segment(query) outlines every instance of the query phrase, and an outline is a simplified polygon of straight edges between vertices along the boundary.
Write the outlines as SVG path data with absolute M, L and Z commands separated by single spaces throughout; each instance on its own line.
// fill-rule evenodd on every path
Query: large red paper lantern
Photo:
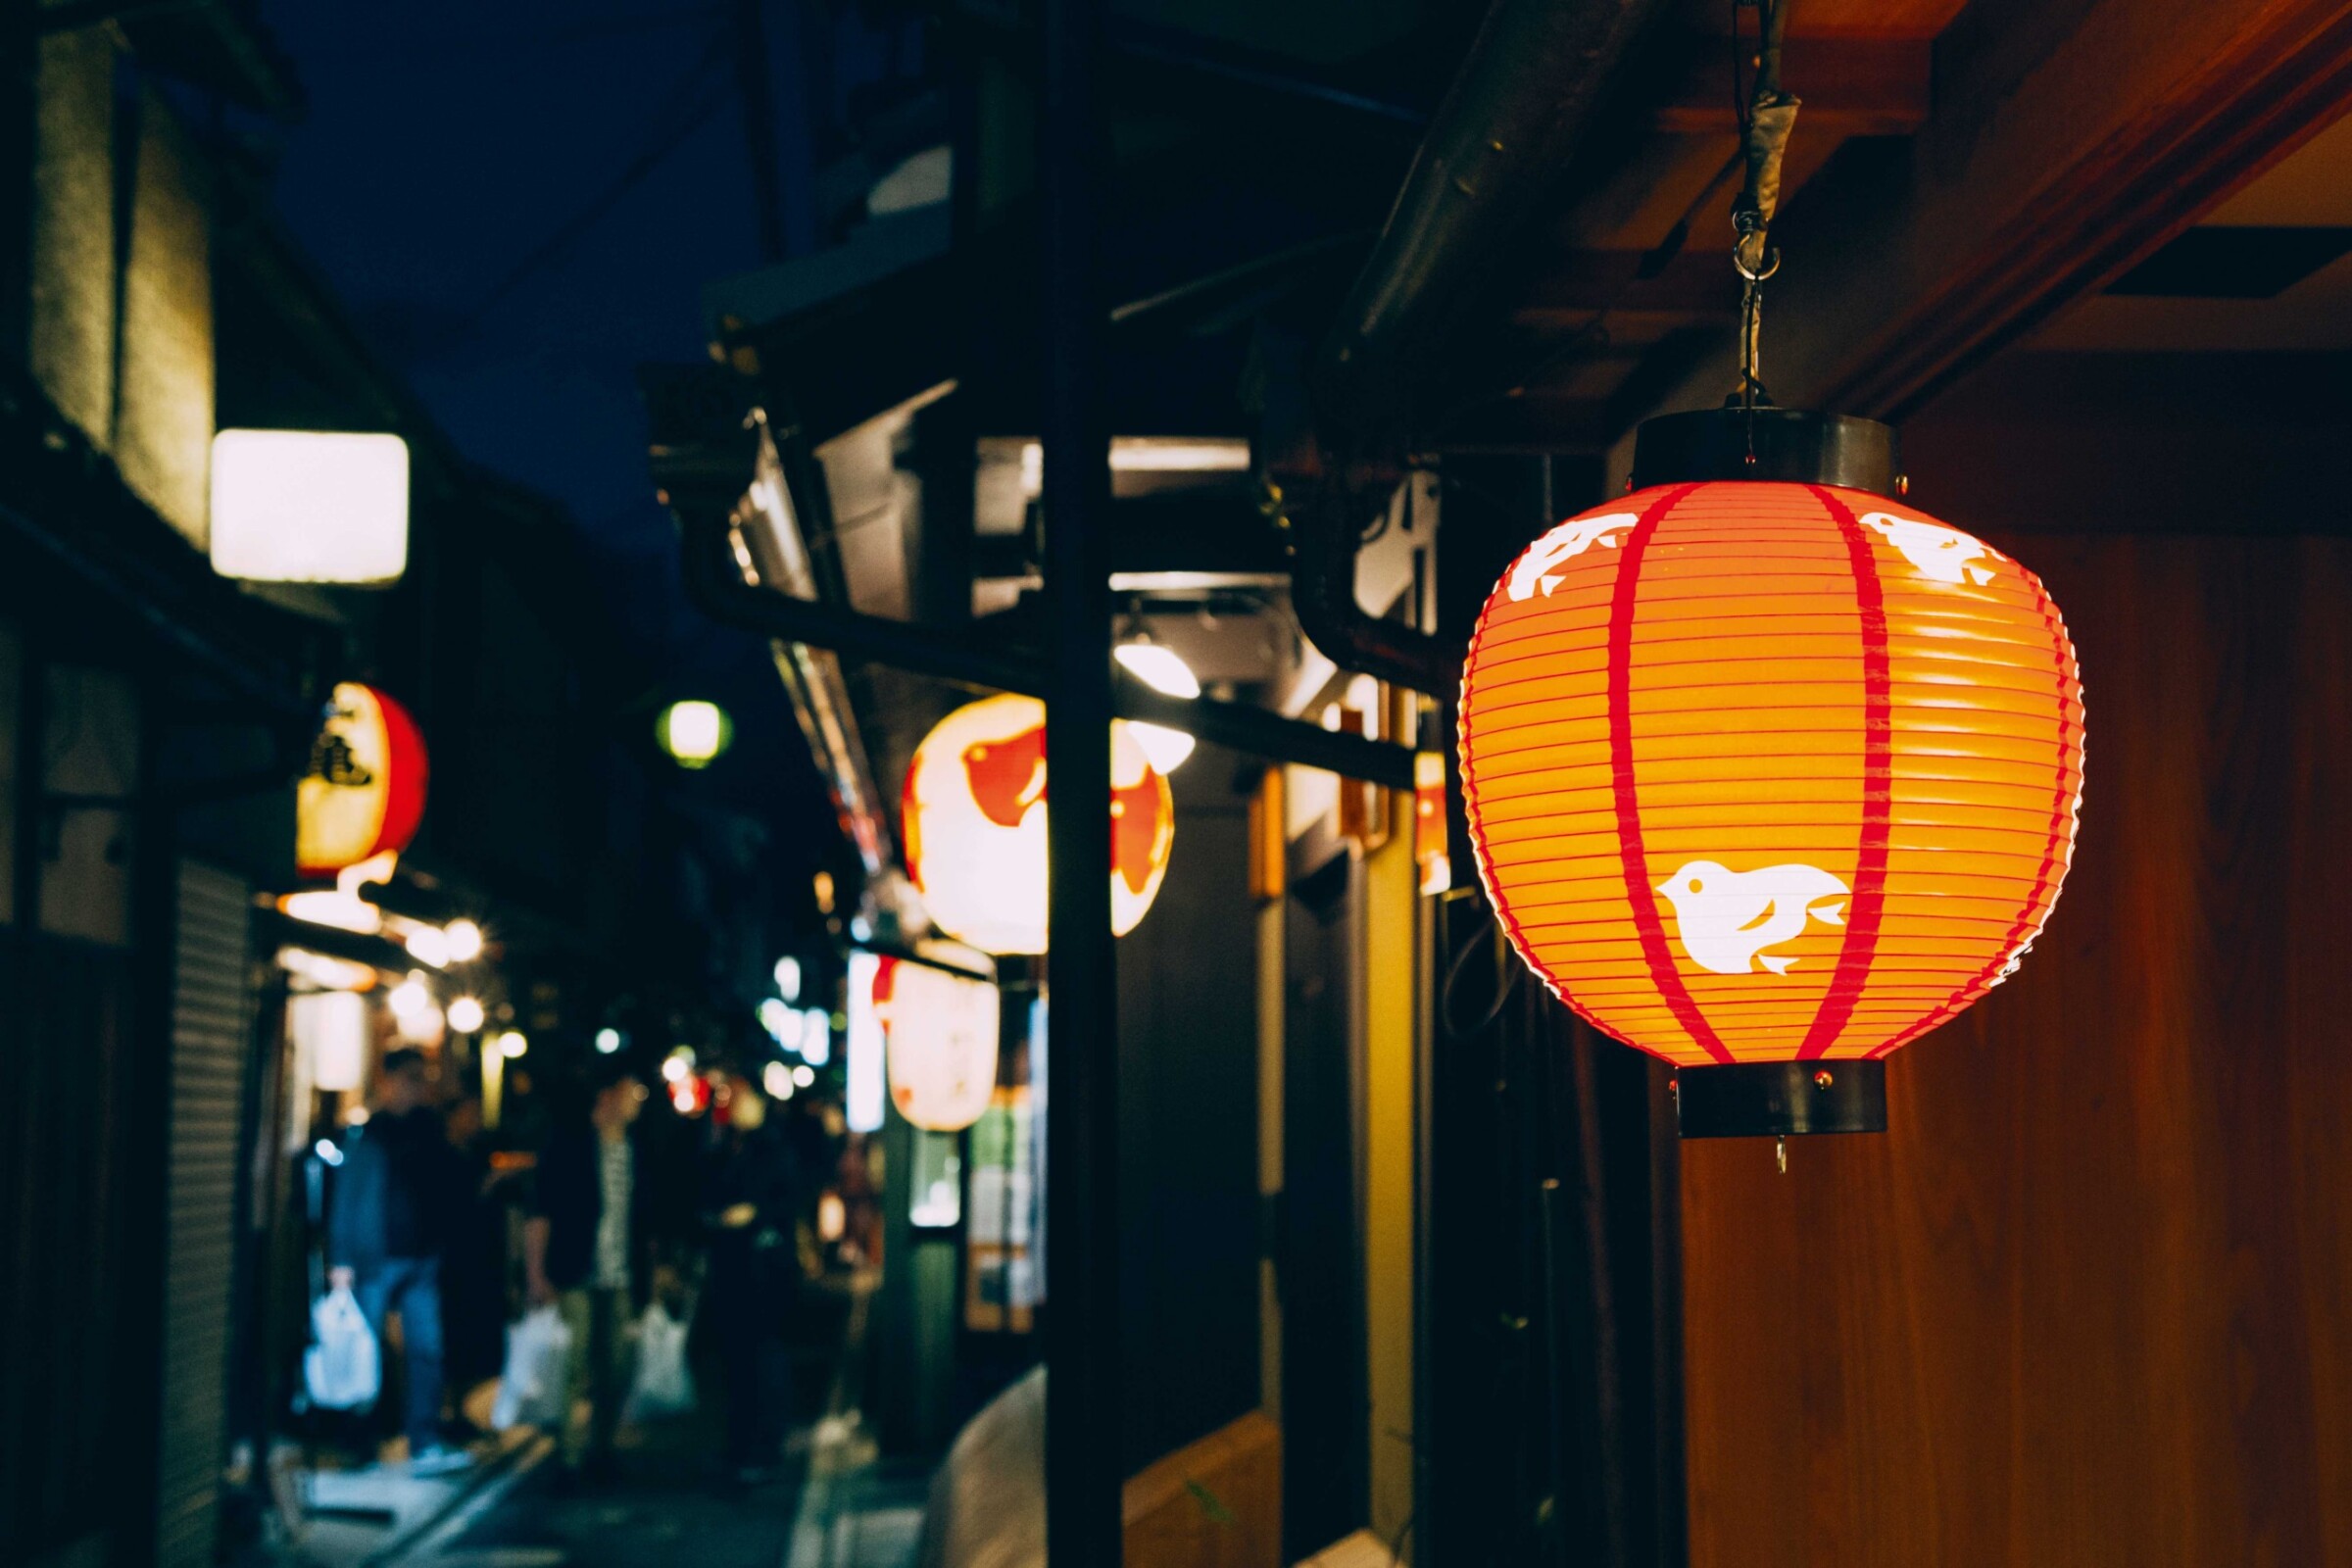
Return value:
M 994 955 L 1036 955 L 1047 951 L 1046 707 L 1034 698 L 1007 694 L 977 701 L 946 716 L 921 743 L 906 775 L 902 802 L 907 869 L 934 922 L 949 935 Z M 1175 815 L 1170 788 L 1123 720 L 1111 724 L 1112 846 L 1111 899 L 1113 934 L 1124 935 L 1142 921 L 1166 874 Z
M 2075 655 L 2057 610 L 2034 573 L 2000 552 L 1887 494 L 1831 484 L 1718 479 L 1655 484 L 1567 520 L 1529 546 L 1489 598 L 1466 662 L 1460 722 L 1462 785 L 1481 874 L 1514 947 L 1555 994 L 1599 1030 L 1680 1065 L 1686 1132 L 1692 1131 L 1692 1088 L 1731 1085 L 1752 1114 L 1695 1131 L 1843 1130 L 1885 1124 L 1879 1059 L 1967 1007 L 2012 972 L 2050 912 L 2071 858 L 2082 774 L 2082 704 Z
M 424 808 L 428 763 L 421 733 L 407 710 L 386 694 L 365 683 L 345 682 L 335 686 L 325 721 L 314 746 L 311 767 L 297 789 L 297 865 L 304 876 L 329 876 L 384 852 L 405 850 L 415 837 Z

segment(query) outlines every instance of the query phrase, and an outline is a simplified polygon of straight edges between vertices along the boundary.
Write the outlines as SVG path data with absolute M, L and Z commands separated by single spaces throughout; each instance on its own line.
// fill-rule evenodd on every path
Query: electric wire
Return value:
M 710 119 L 730 91 L 726 84 L 706 80 L 727 56 L 725 34 L 716 32 L 651 118 L 650 139 L 609 183 L 514 267 L 476 305 L 465 324 L 475 327 L 521 285 L 544 271 L 561 268 L 606 216 Z
M 1520 985 L 1526 968 L 1523 964 L 1505 963 L 1495 985 L 1495 992 L 1485 1012 L 1474 1023 L 1462 1024 L 1455 1021 L 1454 997 L 1470 960 L 1484 953 L 1492 954 L 1492 938 L 1495 927 L 1491 909 L 1450 960 L 1440 993 L 1439 1017 L 1448 1039 L 1459 1041 L 1479 1034 L 1494 1022 Z

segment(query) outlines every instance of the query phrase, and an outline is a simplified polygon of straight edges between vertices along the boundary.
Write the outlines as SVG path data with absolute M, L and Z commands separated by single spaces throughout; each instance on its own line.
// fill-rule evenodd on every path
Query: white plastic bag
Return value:
M 568 1413 L 568 1380 L 571 1334 L 555 1305 L 533 1308 L 521 1320 L 509 1326 L 507 1355 L 492 1415 L 492 1425 L 500 1430 L 525 1424 L 551 1431 L 561 1431 Z
M 376 1340 L 350 1288 L 338 1288 L 319 1298 L 313 1306 L 314 1342 L 306 1352 L 304 1366 L 307 1391 L 313 1407 L 340 1410 L 364 1410 L 374 1403 L 380 1388 L 379 1350 Z
M 658 1301 L 649 1306 L 638 1324 L 636 1369 L 623 1417 L 632 1422 L 692 1412 L 696 1405 L 696 1392 L 687 1360 L 688 1325 L 674 1317 Z

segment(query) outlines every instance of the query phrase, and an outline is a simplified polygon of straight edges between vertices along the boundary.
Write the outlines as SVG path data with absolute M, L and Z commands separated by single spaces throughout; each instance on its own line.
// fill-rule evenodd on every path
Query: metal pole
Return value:
M 752 170 L 758 230 L 763 261 L 781 263 L 787 256 L 776 134 L 776 117 L 769 59 L 760 0 L 736 0 L 733 19 L 738 87 L 741 97 L 747 149 Z
M 1038 166 L 1043 211 L 1045 595 L 1051 626 L 1048 678 L 1050 928 L 1047 982 L 1050 1007 L 1046 1482 L 1050 1568 L 1118 1568 L 1122 1551 L 1116 1195 L 1116 999 L 1109 903 L 1111 670 L 1107 535 L 1109 432 L 1102 416 L 1099 289 L 1092 225 L 1102 192 L 1095 82 L 1102 23 L 1096 0 L 1046 0 Z

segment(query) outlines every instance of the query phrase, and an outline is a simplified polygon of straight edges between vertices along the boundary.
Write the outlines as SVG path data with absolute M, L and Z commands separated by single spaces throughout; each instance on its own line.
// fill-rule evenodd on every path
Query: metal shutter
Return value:
M 168 1260 L 157 1553 L 158 1568 L 206 1568 L 215 1558 L 218 1495 L 223 1460 L 236 1181 L 245 1072 L 253 1015 L 248 948 L 250 890 L 242 880 L 208 866 L 183 861 L 179 867 L 172 1037 L 172 1095 L 168 1205 Z

